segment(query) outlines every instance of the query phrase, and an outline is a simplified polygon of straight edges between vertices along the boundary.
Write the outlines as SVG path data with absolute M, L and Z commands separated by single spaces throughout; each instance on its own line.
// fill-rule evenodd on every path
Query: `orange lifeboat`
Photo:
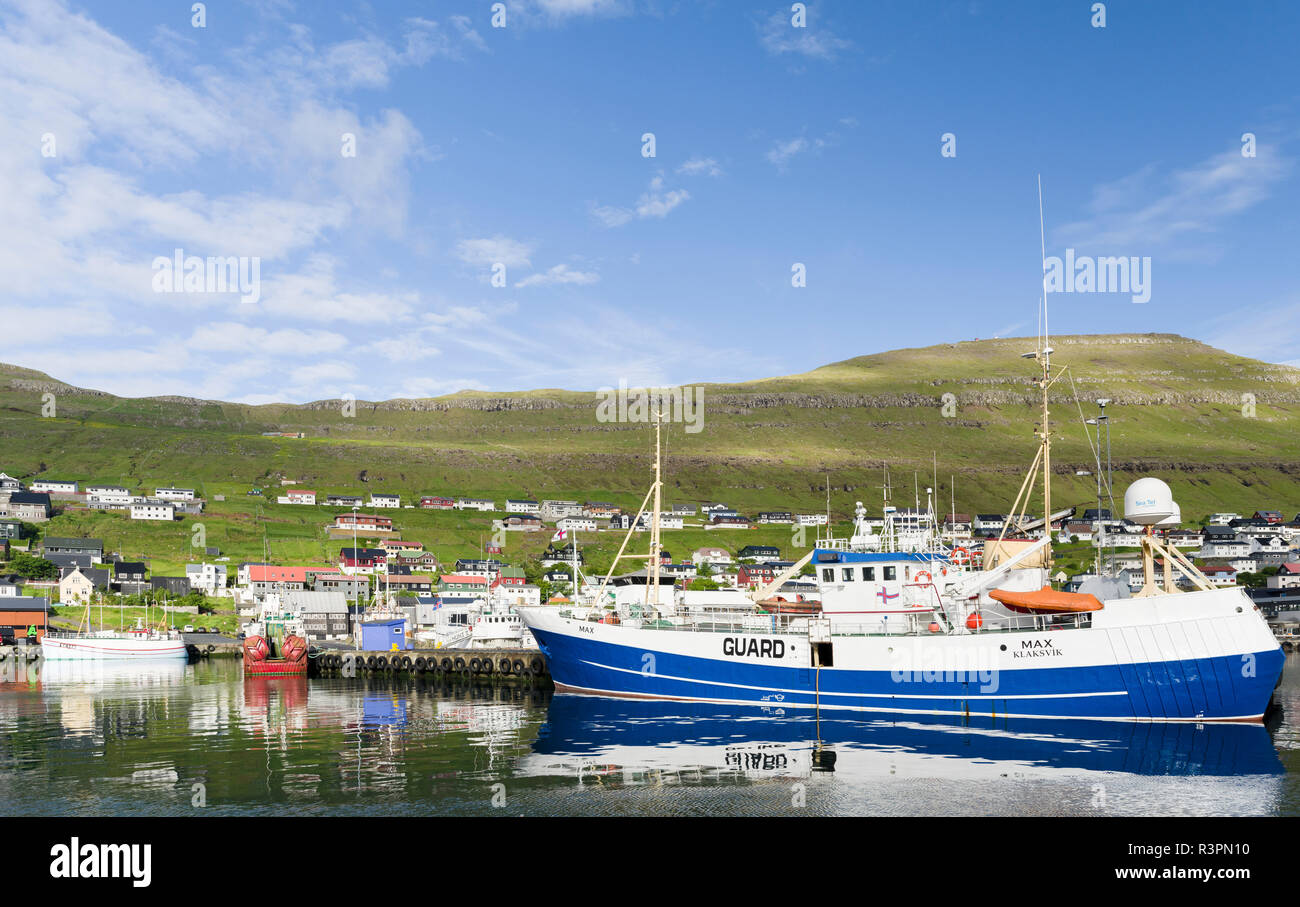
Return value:
M 1016 591 L 995 589 L 989 592 L 990 597 L 1000 602 L 1012 610 L 1022 613 L 1037 613 L 1041 614 L 1089 612 L 1101 610 L 1104 606 L 1096 597 L 1090 594 L 1057 591 L 1048 586 L 1038 590 Z

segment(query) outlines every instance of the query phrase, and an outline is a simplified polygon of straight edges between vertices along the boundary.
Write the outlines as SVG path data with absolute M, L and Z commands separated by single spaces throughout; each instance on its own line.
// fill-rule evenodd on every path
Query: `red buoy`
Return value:
M 941 632 L 941 627 L 938 622 L 932 621 L 929 625 L 929 631 L 932 633 L 936 633 Z
M 983 623 L 982 614 L 978 611 L 974 611 L 966 618 L 966 625 L 968 629 L 977 630 L 981 628 Z

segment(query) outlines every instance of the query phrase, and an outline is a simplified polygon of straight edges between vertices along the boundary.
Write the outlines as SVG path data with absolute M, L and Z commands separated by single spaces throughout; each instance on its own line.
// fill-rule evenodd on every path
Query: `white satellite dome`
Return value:
M 1133 482 L 1126 491 L 1124 499 L 1125 518 L 1140 525 L 1155 525 L 1179 512 L 1173 500 L 1171 490 L 1165 481 L 1152 477 L 1145 477 Z
M 1174 527 L 1181 525 L 1182 520 L 1181 515 L 1181 509 L 1177 503 L 1173 501 L 1173 513 L 1168 517 L 1156 523 L 1157 526 Z

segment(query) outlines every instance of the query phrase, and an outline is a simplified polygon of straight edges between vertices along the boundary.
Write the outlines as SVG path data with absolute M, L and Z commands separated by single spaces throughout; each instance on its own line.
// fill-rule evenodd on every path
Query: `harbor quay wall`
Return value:
M 450 675 L 496 680 L 525 682 L 543 679 L 549 682 L 549 669 L 544 656 L 536 649 L 505 648 L 455 649 L 444 648 L 388 651 L 321 650 L 311 655 L 313 671 L 325 675 L 353 676 L 372 673 Z

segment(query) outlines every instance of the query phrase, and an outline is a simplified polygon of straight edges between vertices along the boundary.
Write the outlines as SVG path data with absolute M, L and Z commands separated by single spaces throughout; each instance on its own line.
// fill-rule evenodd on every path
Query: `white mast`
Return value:
M 661 476 L 661 438 L 662 409 L 656 408 L 655 415 L 656 445 L 655 450 L 655 478 L 653 488 L 653 500 L 651 522 L 651 534 L 645 603 L 648 607 L 651 603 L 650 585 L 654 584 L 653 604 L 657 610 L 659 603 L 659 585 L 661 552 L 660 535 L 660 518 L 662 481 Z

